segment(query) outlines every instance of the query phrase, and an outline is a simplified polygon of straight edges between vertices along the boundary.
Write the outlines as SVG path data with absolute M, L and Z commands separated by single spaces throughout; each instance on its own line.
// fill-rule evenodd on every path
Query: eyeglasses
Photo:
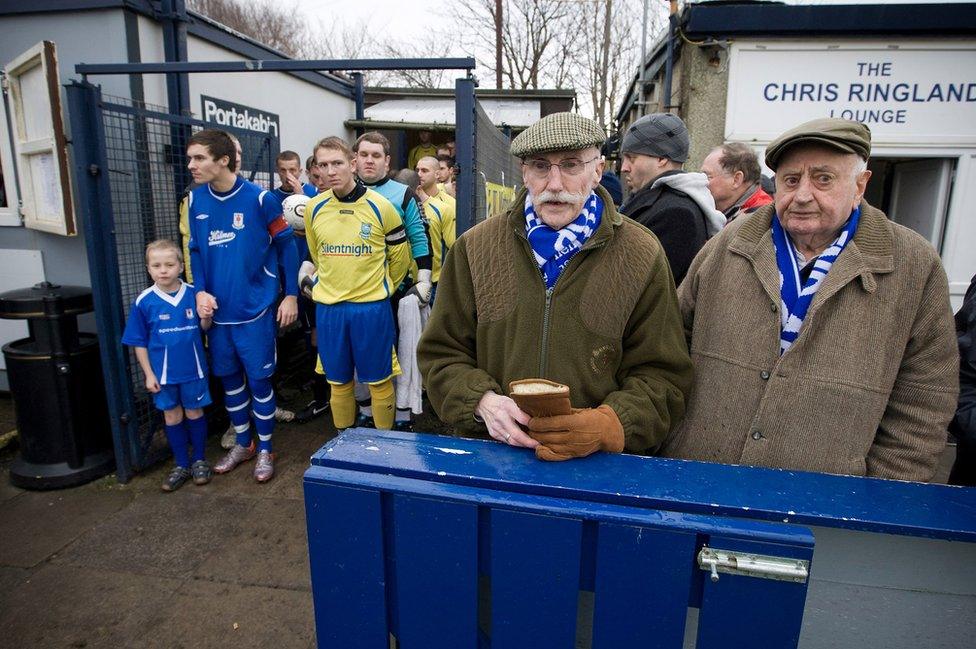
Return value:
M 549 177 L 548 176 L 552 167 L 559 167 L 560 173 L 572 176 L 576 176 L 582 174 L 589 163 L 599 159 L 600 155 L 588 160 L 582 160 L 574 158 L 565 159 L 557 163 L 551 163 L 546 160 L 538 159 L 523 160 L 522 164 L 526 167 L 530 174 L 539 178 Z

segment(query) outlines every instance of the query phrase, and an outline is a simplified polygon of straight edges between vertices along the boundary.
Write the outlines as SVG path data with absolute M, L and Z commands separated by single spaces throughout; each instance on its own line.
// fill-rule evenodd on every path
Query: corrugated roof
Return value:
M 404 98 L 384 100 L 365 109 L 363 122 L 380 122 L 386 124 L 394 123 L 408 125 L 455 126 L 456 122 L 454 99 L 430 98 Z M 508 126 L 516 129 L 525 128 L 540 119 L 541 111 L 539 101 L 512 99 L 479 98 L 479 103 L 495 126 Z

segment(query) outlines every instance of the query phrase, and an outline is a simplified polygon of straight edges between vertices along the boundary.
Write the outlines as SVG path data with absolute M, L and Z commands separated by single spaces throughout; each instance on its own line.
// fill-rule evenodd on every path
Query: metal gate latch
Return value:
M 703 570 L 710 571 L 712 582 L 717 582 L 721 573 L 801 583 L 806 583 L 809 573 L 809 561 L 805 560 L 744 553 L 742 552 L 714 549 L 703 546 L 698 555 L 698 565 Z

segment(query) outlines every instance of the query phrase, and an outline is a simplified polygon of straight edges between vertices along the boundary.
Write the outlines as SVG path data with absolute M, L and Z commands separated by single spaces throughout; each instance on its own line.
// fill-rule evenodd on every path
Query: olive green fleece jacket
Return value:
M 492 217 L 462 235 L 448 254 L 438 288 L 434 309 L 418 347 L 418 359 L 431 403 L 441 419 L 463 434 L 486 436 L 486 427 L 474 418 L 474 409 L 487 390 L 506 395 L 509 381 L 527 378 L 543 378 L 570 385 L 572 406 L 579 408 L 607 405 L 614 410 L 624 427 L 626 452 L 641 453 L 655 450 L 682 416 L 693 375 L 671 273 L 660 243 L 648 229 L 618 214 L 609 196 L 600 186 L 597 190 L 605 205 L 600 227 L 569 262 L 549 295 L 525 233 L 524 207 L 526 195 L 524 188 L 507 214 Z

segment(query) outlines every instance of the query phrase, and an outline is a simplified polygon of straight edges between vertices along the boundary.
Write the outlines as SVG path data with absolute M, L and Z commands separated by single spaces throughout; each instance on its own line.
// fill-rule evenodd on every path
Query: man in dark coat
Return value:
M 621 168 L 631 194 L 620 211 L 651 230 L 660 240 L 669 262 L 676 285 L 680 284 L 695 256 L 707 239 L 719 231 L 726 221 L 725 216 L 715 208 L 714 200 L 708 189 L 708 182 L 705 174 L 684 172 L 681 165 L 687 160 L 690 141 L 686 126 L 680 118 L 671 113 L 657 113 L 639 118 L 624 133 L 621 149 L 623 163 Z
M 960 394 L 955 416 L 949 427 L 957 441 L 957 455 L 948 482 L 955 485 L 976 486 L 976 276 L 974 276 L 964 300 L 963 306 L 955 316 L 956 327 L 960 356 Z

